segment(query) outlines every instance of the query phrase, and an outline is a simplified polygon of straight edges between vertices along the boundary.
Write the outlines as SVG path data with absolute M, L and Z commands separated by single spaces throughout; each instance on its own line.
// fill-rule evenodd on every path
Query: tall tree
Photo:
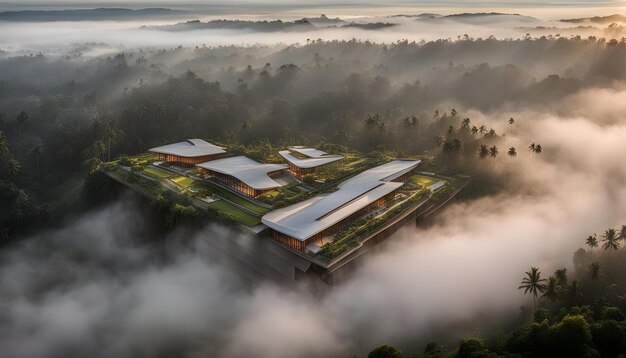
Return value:
M 562 269 L 557 269 L 554 274 L 560 286 L 561 285 L 563 287 L 567 286 L 568 281 L 567 270 L 566 268 L 560 268 Z
M 16 159 L 10 158 L 7 162 L 7 170 L 8 174 L 12 176 L 16 176 L 18 175 L 22 172 L 22 168 L 20 164 Z
M 466 129 L 470 127 L 471 122 L 470 118 L 465 118 L 462 120 L 462 124 L 461 126 Z
M 515 147 L 510 147 L 507 152 L 507 155 L 510 157 L 516 157 L 517 155 L 517 151 Z
M 508 124 L 512 126 L 514 123 L 515 125 L 515 119 L 511 117 L 510 119 L 509 117 Z
M 118 129 L 116 123 L 111 121 L 106 126 L 104 130 L 103 139 L 106 144 L 107 161 L 111 161 L 111 149 L 112 145 L 116 143 L 118 139 L 123 135 L 122 131 Z
M 598 280 L 600 273 L 600 264 L 598 261 L 594 261 L 589 267 L 589 272 L 588 270 L 589 275 L 592 280 Z
M 579 299 L 584 298 L 584 296 L 581 283 L 577 280 L 573 280 L 569 286 L 567 291 L 573 305 L 577 305 Z
M 596 235 L 595 234 L 593 235 L 589 235 L 586 240 L 585 242 L 588 247 L 592 250 L 598 247 L 598 240 Z
M 41 164 L 41 160 L 43 152 L 42 146 L 41 145 L 37 145 L 31 150 L 29 154 L 30 156 L 33 160 L 35 164 L 39 181 L 41 181 L 43 177 L 42 167 Z
M 545 289 L 540 299 L 546 299 L 552 303 L 557 302 L 560 298 L 560 293 L 561 287 L 557 279 L 553 276 L 549 276 L 546 284 Z
M 489 154 L 489 150 L 487 146 L 485 145 L 481 145 L 479 148 L 478 152 L 480 159 L 485 159 Z
M 610 252 L 614 251 L 619 249 L 620 244 L 618 240 L 619 240 L 619 238 L 615 229 L 611 228 L 606 230 L 603 234 L 601 238 L 602 238 L 603 245 L 602 246 L 604 250 L 608 250 Z
M 497 146 L 493 145 L 495 146 L 490 147 L 489 150 L 489 156 L 494 159 L 498 157 L 499 153 Z
M 0 156 L 4 157 L 9 156 L 9 146 L 8 141 L 6 137 L 3 132 L 0 131 Z
M 530 271 L 525 272 L 526 276 L 522 278 L 521 284 L 517 289 L 524 289 L 524 293 L 526 294 L 530 292 L 533 298 L 533 305 L 536 310 L 536 299 L 538 294 L 543 292 L 546 287 L 544 283 L 547 280 L 541 278 L 541 273 L 537 267 L 531 267 Z

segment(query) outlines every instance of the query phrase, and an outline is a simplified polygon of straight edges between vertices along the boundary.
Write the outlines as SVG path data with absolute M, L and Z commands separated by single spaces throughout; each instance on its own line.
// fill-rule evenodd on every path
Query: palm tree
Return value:
M 573 280 L 571 284 L 568 288 L 569 297 L 572 301 L 572 304 L 576 305 L 577 302 L 579 298 L 583 298 L 584 296 L 582 292 L 582 286 L 578 280 Z
M 599 278 L 600 272 L 600 265 L 598 261 L 594 262 L 589 266 L 589 273 L 590 277 L 592 280 L 596 280 Z
M 103 138 L 105 140 L 106 144 L 107 161 L 111 161 L 111 148 L 112 144 L 116 143 L 117 139 L 123 134 L 121 130 L 118 129 L 114 122 L 109 122 L 105 128 Z
M 496 132 L 492 127 L 486 135 L 487 136 L 492 138 L 496 136 L 497 134 Z
M 24 128 L 30 123 L 30 119 L 28 115 L 25 111 L 21 111 L 16 118 L 15 122 L 17 126 L 20 130 Z
M 585 242 L 588 247 L 592 250 L 597 247 L 598 247 L 598 240 L 596 235 L 594 233 L 593 237 L 592 235 L 589 235 Z
M 515 119 L 511 117 L 508 121 L 508 124 L 512 126 L 514 123 L 515 125 Z
M 438 109 L 436 110 L 435 111 L 433 115 L 433 118 L 435 121 L 440 119 L 440 113 Z
M 537 144 L 533 143 L 531 144 L 530 144 L 528 148 L 531 152 L 535 153 L 536 145 Z
M 561 288 L 557 279 L 553 276 L 549 276 L 546 284 L 545 287 L 544 293 L 542 294 L 541 299 L 545 299 L 544 298 L 553 303 L 559 300 L 560 296 L 560 288 Z
M 499 153 L 497 146 L 493 145 L 495 146 L 490 147 L 489 150 L 489 156 L 495 159 L 496 158 L 498 157 Z
M 248 121 L 244 121 L 241 126 L 241 131 L 245 133 L 247 133 L 251 130 L 252 126 L 250 122 Z
M 0 156 L 8 156 L 9 154 L 9 148 L 8 141 L 6 137 L 3 132 L 0 131 Z
M 474 126 L 472 126 L 471 131 L 471 133 L 474 137 L 479 131 L 478 127 Z
M 615 229 L 611 228 L 612 229 L 607 229 L 603 235 L 602 236 L 602 240 L 603 244 L 602 246 L 604 250 L 609 250 L 609 252 L 620 249 L 619 248 L 620 244 L 618 240 L 619 240 L 619 238 Z
M 469 128 L 469 127 L 471 123 L 471 122 L 470 118 L 464 118 L 462 121 L 462 128 Z
M 489 150 L 486 145 L 481 145 L 478 152 L 480 159 L 485 159 L 489 154 Z
M 515 157 L 517 156 L 517 152 L 515 147 L 510 147 L 507 152 L 507 155 L 510 157 Z
M 543 292 L 546 287 L 544 283 L 547 280 L 541 278 L 541 274 L 538 268 L 534 267 L 531 267 L 530 271 L 525 272 L 526 276 L 522 278 L 521 284 L 517 289 L 524 289 L 524 293 L 527 294 L 529 291 L 533 297 L 533 303 L 536 310 L 536 298 L 538 294 Z
M 365 127 L 368 128 L 374 128 L 380 125 L 381 121 L 381 115 L 379 114 L 373 114 L 375 115 L 368 114 L 368 115 L 365 121 Z
M 542 146 L 539 144 L 538 143 L 535 147 L 535 153 L 537 154 L 541 154 L 542 150 Z
M 41 159 L 43 151 L 41 145 L 37 145 L 29 153 L 35 162 L 36 168 L 37 168 L 37 172 L 40 182 L 43 176 L 43 175 L 41 167 Z
M 413 126 L 413 127 L 417 127 L 418 125 L 418 118 L 415 116 L 410 116 L 412 117 L 408 117 L 404 118 L 403 123 L 406 128 Z
M 20 164 L 17 160 L 11 158 L 11 159 L 8 160 L 7 165 L 7 170 L 8 174 L 12 176 L 16 176 L 20 174 L 22 172 L 22 168 Z
M 566 268 L 562 268 L 555 271 L 554 275 L 558 282 L 560 286 L 564 287 L 567 286 L 568 279 L 567 276 L 567 270 Z
M 481 125 L 479 128 L 479 132 L 480 134 L 484 134 L 488 131 L 487 130 L 485 125 Z

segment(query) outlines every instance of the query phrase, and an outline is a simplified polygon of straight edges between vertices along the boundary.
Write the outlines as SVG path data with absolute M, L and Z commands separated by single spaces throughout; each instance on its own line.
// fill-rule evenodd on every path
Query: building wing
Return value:
M 260 163 L 244 156 L 236 156 L 227 158 L 215 160 L 198 164 L 196 166 L 215 172 L 231 176 L 239 180 L 248 186 L 256 190 L 264 190 L 276 188 L 282 185 L 269 177 L 268 173 L 270 173 L 286 169 L 287 165 L 277 164 L 268 164 Z
M 175 156 L 180 157 L 188 157 L 186 158 L 208 156 L 227 153 L 224 148 L 217 146 L 200 139 L 189 139 L 182 142 L 175 143 L 149 149 L 150 152 Z
M 280 209 L 271 212 L 262 217 L 262 222 L 272 229 L 301 241 L 305 241 L 309 238 L 329 228 L 363 209 L 401 187 L 404 183 L 392 181 L 416 168 L 420 164 L 420 160 L 396 160 L 365 171 L 347 180 L 339 185 L 338 190 L 332 193 L 317 196 L 308 200 Z

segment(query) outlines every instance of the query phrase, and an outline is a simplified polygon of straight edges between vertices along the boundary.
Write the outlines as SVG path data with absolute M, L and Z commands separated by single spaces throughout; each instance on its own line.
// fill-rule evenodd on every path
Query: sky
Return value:
M 486 0 L 455 0 L 442 2 L 437 0 L 405 1 L 337 0 L 298 1 L 276 0 L 159 0 L 155 1 L 141 0 L 128 1 L 124 0 L 109 0 L 105 1 L 93 0 L 9 0 L 0 2 L 0 10 L 67 8 L 120 7 L 136 8 L 153 7 L 165 7 L 182 9 L 209 10 L 217 13 L 242 12 L 260 13 L 267 12 L 294 12 L 310 10 L 321 11 L 346 15 L 346 11 L 351 12 L 355 15 L 367 16 L 411 12 L 430 12 L 447 13 L 492 11 L 513 12 L 523 12 L 535 16 L 547 15 L 552 16 L 557 13 L 561 15 L 571 13 L 577 9 L 581 9 L 580 13 L 588 15 L 602 14 L 608 11 L 620 11 L 626 4 L 626 0 L 582 0 L 552 1 L 548 2 L 535 0 L 526 1 Z

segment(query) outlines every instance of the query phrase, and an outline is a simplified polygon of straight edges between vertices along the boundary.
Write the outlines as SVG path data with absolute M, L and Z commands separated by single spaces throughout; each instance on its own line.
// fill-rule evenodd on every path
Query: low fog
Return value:
M 493 36 L 499 39 L 517 39 L 529 34 L 536 36 L 593 36 L 618 39 L 626 35 L 621 22 L 617 22 L 613 28 L 610 23 L 566 23 L 558 21 L 567 14 L 572 18 L 590 16 L 587 11 L 558 13 L 547 16 L 541 13 L 531 16 L 518 12 L 526 9 L 492 9 L 498 14 L 484 14 L 480 16 L 460 16 L 446 8 L 438 9 L 412 9 L 398 8 L 396 12 L 384 16 L 365 13 L 361 15 L 351 15 L 347 13 L 328 13 L 331 19 L 341 18 L 344 24 L 390 24 L 395 26 L 375 29 L 344 28 L 336 24 L 315 22 L 316 18 L 326 11 L 322 9 L 312 9 L 301 12 L 270 13 L 218 14 L 212 11 L 202 12 L 184 12 L 171 19 L 154 18 L 136 19 L 117 19 L 113 17 L 108 20 L 94 21 L 87 18 L 83 21 L 44 21 L 28 22 L 27 18 L 16 22 L 0 18 L 0 50 L 15 54 L 44 53 L 57 56 L 83 43 L 106 43 L 117 51 L 141 48 L 146 49 L 184 46 L 281 45 L 306 44 L 309 39 L 336 40 L 356 39 L 378 43 L 393 43 L 399 40 L 406 40 L 410 42 L 429 41 L 440 39 L 455 39 L 459 37 L 486 38 Z M 281 20 L 287 22 L 303 19 L 313 19 L 310 31 L 284 31 L 256 32 L 249 29 L 234 30 L 230 29 L 197 29 L 191 28 L 187 31 L 176 31 L 157 30 L 158 26 L 171 25 L 191 20 L 209 21 L 226 19 L 230 20 L 261 21 Z M 434 14 L 437 18 L 424 17 L 423 12 Z M 470 8 L 465 12 L 477 12 Z M 359 10 L 351 14 L 362 14 Z
M 592 39 L 524 39 L 518 23 L 463 24 L 449 20 L 432 25 L 401 18 L 399 26 L 383 30 L 321 29 L 312 33 L 256 33 L 216 30 L 179 33 L 140 29 L 146 22 L 114 22 L 0 23 L 0 109 L 11 117 L 27 109 L 45 141 L 60 128 L 87 128 L 89 118 L 124 118 L 139 103 L 159 100 L 166 110 L 179 108 L 158 96 L 172 88 L 185 94 L 185 72 L 192 69 L 199 77 L 187 76 L 208 107 L 201 110 L 185 102 L 183 111 L 163 116 L 161 126 L 176 126 L 181 117 L 202 127 L 202 135 L 222 135 L 236 130 L 247 114 L 254 123 L 255 133 L 276 134 L 275 113 L 269 103 L 278 97 L 294 127 L 308 134 L 311 141 L 329 137 L 337 114 L 345 114 L 351 144 L 362 145 L 362 120 L 366 114 L 382 112 L 390 123 L 414 113 L 426 124 L 435 109 L 456 109 L 475 123 L 493 127 L 500 135 L 501 158 L 482 162 L 479 169 L 500 184 L 485 196 L 474 197 L 447 207 L 430 227 L 406 227 L 366 259 L 347 282 L 320 291 L 304 283 L 293 286 L 280 271 L 289 263 L 252 263 L 248 261 L 260 244 L 258 239 L 213 223 L 196 231 L 155 234 L 142 214 L 148 204 L 125 198 L 79 216 L 58 227 L 33 234 L 0 252 L 0 351 L 7 357 L 291 357 L 363 356 L 378 343 L 390 343 L 412 353 L 433 339 L 452 345 L 462 337 L 492 333 L 519 317 L 520 306 L 531 303 L 517 288 L 524 271 L 535 265 L 545 272 L 572 265 L 572 257 L 587 235 L 626 222 L 626 145 L 624 44 Z M 81 143 L 85 136 L 69 134 L 67 139 L 52 138 L 48 153 L 65 158 L 84 158 L 62 141 Z M 132 140 L 118 145 L 118 152 L 146 150 L 148 142 Z M 530 143 L 541 143 L 544 153 L 535 156 L 526 149 Z M 380 41 L 319 42 L 306 39 L 353 39 Z M 304 70 L 280 73 L 280 66 L 294 64 Z M 518 158 L 506 158 L 505 150 L 515 145 Z M 257 78 L 264 72 L 271 74 L 268 84 Z M 514 116 L 513 128 L 505 121 Z M 366 21 L 391 21 L 388 17 Z M 19 137 L 25 144 L 35 139 Z
M 546 270 L 570 266 L 573 253 L 581 245 L 583 233 L 591 233 L 626 220 L 626 170 L 622 157 L 626 149 L 626 127 L 623 123 L 605 124 L 600 113 L 587 112 L 585 117 L 566 118 L 531 112 L 518 114 L 521 135 L 508 135 L 506 141 L 514 146 L 533 140 L 543 143 L 546 154 L 537 158 L 525 152 L 514 162 L 491 169 L 511 179 L 510 189 L 498 195 L 449 206 L 435 225 L 427 229 L 405 228 L 381 252 L 370 257 L 350 281 L 322 294 L 314 294 L 305 287 L 283 289 L 270 281 L 251 286 L 241 283 L 236 274 L 216 260 L 207 259 L 201 247 L 207 242 L 238 234 L 211 225 L 196 234 L 183 246 L 173 233 L 170 246 L 165 252 L 136 242 L 145 233 L 138 204 L 123 201 L 84 216 L 69 226 L 30 238 L 16 248 L 2 253 L 0 283 L 1 301 L 0 347 L 10 357 L 117 356 L 199 356 L 248 357 L 334 356 L 366 353 L 375 343 L 388 342 L 416 349 L 448 326 L 474 318 L 515 317 L 518 307 L 529 302 L 515 287 L 521 275 L 531 264 Z M 469 332 L 481 333 L 486 327 L 473 325 Z

